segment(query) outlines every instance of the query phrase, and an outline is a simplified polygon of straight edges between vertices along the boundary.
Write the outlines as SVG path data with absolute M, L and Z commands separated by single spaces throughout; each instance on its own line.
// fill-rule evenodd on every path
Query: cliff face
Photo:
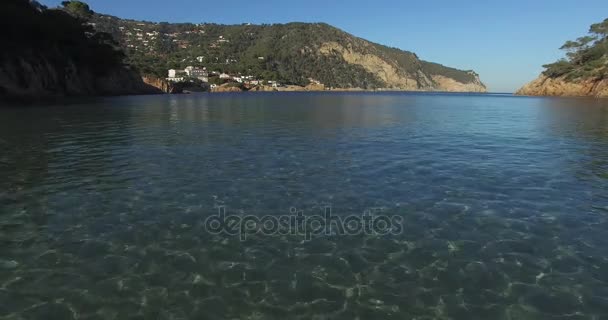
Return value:
M 402 66 L 398 61 L 391 59 L 389 55 L 376 54 L 368 52 L 364 53 L 356 50 L 351 46 L 345 47 L 335 42 L 323 43 L 319 50 L 320 54 L 327 56 L 336 56 L 341 58 L 347 63 L 361 67 L 365 70 L 379 79 L 386 87 L 382 89 L 437 91 L 462 92 L 486 92 L 486 87 L 480 80 L 477 74 L 473 72 L 469 73 L 435 64 L 436 69 L 426 70 L 424 67 L 430 63 L 424 63 L 418 59 L 414 54 L 409 57 L 409 66 Z M 440 72 L 447 69 L 455 73 L 459 73 L 460 77 L 453 78 L 448 75 L 437 74 L 433 74 L 432 71 Z M 462 78 L 467 79 L 459 81 Z
M 545 96 L 583 96 L 604 97 L 608 97 L 608 79 L 602 79 L 592 78 L 577 80 L 578 81 L 567 80 L 564 76 L 556 78 L 552 78 L 542 75 L 540 77 L 527 84 L 518 90 L 515 94 L 522 95 Z
M 427 88 L 432 88 L 433 84 L 431 80 L 423 74 L 421 74 L 420 81 L 403 70 L 400 70 L 398 67 L 376 55 L 372 54 L 355 51 L 352 47 L 346 48 L 335 42 L 329 42 L 323 44 L 320 48 L 319 53 L 327 56 L 336 55 L 342 58 L 347 63 L 363 67 L 368 72 L 374 75 L 386 84 L 390 88 L 406 90 L 417 90 Z
M 125 57 L 109 34 L 97 33 L 78 16 L 74 16 L 61 10 L 48 9 L 31 0 L 3 0 L 0 4 L 0 36 L 3 48 L 0 52 L 0 98 L 35 100 L 53 96 L 112 95 L 161 93 L 161 91 L 151 86 L 146 85 L 135 71 L 124 64 Z
M 475 76 L 475 80 L 471 82 L 465 82 L 467 83 L 457 81 L 457 80 L 440 75 L 432 75 L 433 81 L 437 84 L 436 89 L 440 91 L 455 92 L 487 92 L 486 86 L 481 82 L 478 76 Z
M 172 93 L 170 94 L 178 93 L 182 93 L 184 89 L 164 79 L 152 76 L 145 76 L 141 78 L 145 84 L 152 87 L 157 89 L 164 93 Z
M 72 61 L 58 56 L 51 52 L 37 53 L 25 54 L 18 57 L 12 56 L 4 56 L 0 61 L 0 94 L 7 97 L 22 98 L 41 98 L 53 96 L 115 95 L 163 93 L 156 88 L 145 84 L 137 73 L 126 67 L 118 66 L 107 71 L 100 75 L 86 67 L 78 66 Z

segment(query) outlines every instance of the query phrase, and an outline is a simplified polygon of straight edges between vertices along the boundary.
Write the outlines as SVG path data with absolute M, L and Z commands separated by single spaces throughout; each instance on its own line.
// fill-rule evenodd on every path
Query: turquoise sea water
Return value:
M 0 319 L 608 319 L 608 100 L 444 94 L 382 93 L 307 94 L 301 93 L 264 93 L 101 98 L 73 101 L 64 105 L 0 109 Z M 243 240 L 236 236 L 209 233 L 204 220 L 222 208 L 234 215 L 288 215 L 293 207 L 307 215 L 319 214 L 328 206 L 336 216 L 361 215 L 369 209 L 404 218 L 400 234 L 316 235 L 308 242 L 300 235 L 250 235 Z

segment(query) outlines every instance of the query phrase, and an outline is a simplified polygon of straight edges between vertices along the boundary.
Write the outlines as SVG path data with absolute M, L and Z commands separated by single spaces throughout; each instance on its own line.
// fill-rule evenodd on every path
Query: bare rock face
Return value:
M 540 77 L 525 85 L 515 93 L 519 95 L 544 96 L 581 96 L 604 97 L 608 97 L 608 79 L 595 79 L 595 78 L 576 80 L 577 81 L 566 80 L 564 77 L 552 78 L 542 75 Z
M 329 55 L 336 53 L 342 56 L 345 61 L 351 64 L 359 65 L 369 72 L 375 75 L 384 82 L 391 88 L 406 90 L 419 90 L 420 86 L 417 80 L 410 75 L 400 70 L 394 65 L 376 55 L 370 54 L 365 54 L 352 50 L 352 48 L 346 48 L 335 42 L 329 42 L 323 44 L 319 50 L 320 54 Z M 422 74 L 422 83 L 432 88 L 432 80 Z
M 463 83 L 458 81 L 454 79 L 439 75 L 432 75 L 432 79 L 437 85 L 437 89 L 441 91 L 454 92 L 487 92 L 487 88 L 485 86 L 480 80 L 478 76 L 476 76 L 476 81 L 468 83 Z
M 325 86 L 326 85 L 320 84 L 312 83 L 308 85 L 305 88 L 306 91 L 323 91 L 326 89 Z
M 270 92 L 277 91 L 277 89 L 272 87 L 273 86 L 259 85 L 254 87 L 249 91 L 258 92 Z
M 175 94 L 176 93 L 182 93 L 183 90 L 179 87 L 168 81 L 164 79 L 159 78 L 152 76 L 144 76 L 143 78 L 142 76 L 142 81 L 146 84 L 155 88 L 165 93 Z
M 387 86 L 381 90 L 435 91 L 462 92 L 486 92 L 487 90 L 485 86 L 474 72 L 469 73 L 474 76 L 474 80 L 467 83 L 462 83 L 455 79 L 441 75 L 435 75 L 424 71 L 420 61 L 415 58 L 419 67 L 417 70 L 407 70 L 400 66 L 397 62 L 390 59 L 384 58 L 375 54 L 358 52 L 349 46 L 346 47 L 336 42 L 326 42 L 319 49 L 319 53 L 326 56 L 335 55 L 339 56 L 348 63 L 362 67 L 368 72 L 374 75 Z
M 240 88 L 235 86 L 229 85 L 224 85 L 216 87 L 212 89 L 211 88 L 211 92 L 240 92 L 244 91 Z

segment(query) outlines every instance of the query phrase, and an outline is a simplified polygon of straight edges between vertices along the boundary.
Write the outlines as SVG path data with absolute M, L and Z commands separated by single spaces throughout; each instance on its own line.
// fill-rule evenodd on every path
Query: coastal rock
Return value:
M 127 67 L 121 66 L 108 70 L 101 76 L 95 74 L 91 69 L 79 67 L 72 61 L 61 57 L 60 52 L 50 52 L 41 53 L 25 52 L 18 57 L 6 55 L 0 58 L 0 96 L 23 98 L 40 98 L 56 96 L 114 95 L 141 94 L 147 94 L 162 93 L 158 89 L 144 83 L 137 73 Z
M 156 88 L 165 93 L 175 94 L 176 93 L 182 93 L 183 90 L 178 86 L 164 79 L 159 78 L 152 76 L 144 76 L 143 78 L 142 76 L 142 81 L 146 84 L 155 88 Z
M 475 79 L 473 82 L 465 83 L 460 82 L 454 79 L 450 78 L 440 75 L 432 75 L 432 79 L 437 85 L 437 89 L 442 91 L 453 92 L 485 92 L 488 90 L 483 83 L 482 83 L 477 75 L 475 75 Z
M 279 87 L 275 87 L 264 85 L 259 85 L 252 88 L 248 91 L 257 92 L 277 92 L 275 91 L 284 92 L 292 92 L 315 91 L 326 91 L 325 85 L 321 84 L 312 83 L 306 86 L 290 85 Z
M 608 97 L 608 79 L 600 79 L 594 78 L 575 80 L 568 80 L 564 77 L 552 78 L 542 75 L 540 77 L 527 84 L 517 91 L 516 94 L 520 95 L 543 96 L 581 96 L 604 97 Z
M 240 92 L 244 91 L 240 88 L 232 85 L 223 85 L 211 89 L 211 92 Z
M 254 87 L 249 91 L 260 92 L 270 92 L 277 91 L 277 88 L 273 88 L 272 86 L 259 85 Z
M 326 89 L 324 85 L 322 84 L 321 84 L 312 83 L 303 88 L 306 90 L 304 91 L 323 91 Z

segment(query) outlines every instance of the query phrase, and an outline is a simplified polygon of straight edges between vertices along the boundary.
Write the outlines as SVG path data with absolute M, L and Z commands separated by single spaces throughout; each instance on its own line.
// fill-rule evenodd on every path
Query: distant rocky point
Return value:
M 590 27 L 589 35 L 581 37 L 574 41 L 568 41 L 560 48 L 566 51 L 566 58 L 551 64 L 545 65 L 545 70 L 541 76 L 519 89 L 515 94 L 524 95 L 553 96 L 579 96 L 608 97 L 608 18 L 600 23 L 594 24 Z

